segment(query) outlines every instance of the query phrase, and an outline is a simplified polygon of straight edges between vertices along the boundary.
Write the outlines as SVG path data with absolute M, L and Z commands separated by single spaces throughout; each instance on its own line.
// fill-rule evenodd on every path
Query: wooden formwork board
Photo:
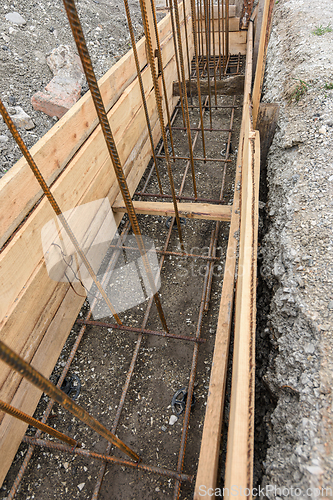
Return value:
M 230 228 L 228 246 L 218 320 L 209 388 L 205 418 L 196 481 L 194 499 L 211 498 L 211 493 L 218 485 L 218 474 L 220 450 L 220 446 L 225 390 L 227 372 L 229 347 L 234 298 L 234 285 L 237 254 L 237 248 L 240 243 L 240 206 L 241 194 L 240 187 L 243 183 L 244 161 L 243 151 L 245 138 L 249 133 L 250 122 L 244 118 L 249 115 L 249 98 L 251 90 L 252 72 L 252 61 L 253 27 L 251 22 L 248 33 L 246 65 L 245 72 L 243 115 L 238 150 L 235 183 L 235 188 Z
M 241 31 L 229 32 L 229 51 L 231 55 L 235 55 L 240 53 L 242 55 L 246 55 L 246 47 L 247 31 Z M 215 32 L 215 55 L 219 55 L 219 39 L 218 34 L 219 33 Z M 206 50 L 206 41 L 204 37 L 202 46 L 202 50 L 205 54 Z M 210 52 L 213 56 L 213 45 L 211 44 Z M 213 42 L 213 35 L 211 35 L 211 42 Z
M 2 179 L 0 185 L 0 201 L 4 207 L 9 201 L 15 208 L 1 211 L 9 215 L 0 218 L 2 244 L 17 230 L 0 254 L 1 281 L 0 337 L 4 342 L 47 377 L 51 373 L 84 299 L 75 294 L 68 284 L 55 282 L 50 279 L 46 270 L 40 237 L 41 227 L 55 216 L 48 202 L 42 195 L 38 184 L 25 161 L 21 159 Z M 111 206 L 119 195 L 119 189 L 90 95 L 88 92 L 32 149 L 32 155 L 49 184 L 53 183 L 52 192 L 63 211 L 93 200 L 108 197 Z M 133 55 L 131 50 L 101 79 L 99 83 L 130 191 L 132 196 L 151 157 L 151 151 Z M 0 398 L 12 404 L 29 414 L 33 414 L 41 393 L 0 361 Z M 1 421 L 0 430 L 0 449 L 3 458 L 0 471 L 1 485 L 27 426 L 5 414 Z M 168 14 L 159 24 L 160 43 L 168 96 L 169 107 L 173 110 L 178 100 L 172 95 L 172 82 L 177 78 L 170 19 Z M 150 69 L 147 65 L 145 42 L 143 38 L 137 45 L 154 141 L 156 146 L 161 135 Z M 21 226 L 15 230 L 39 199 L 40 201 Z M 182 35 L 184 40 L 184 18 L 180 11 Z M 122 214 L 115 214 L 116 223 L 120 222 Z M 186 21 L 190 27 L 191 19 L 187 17 Z M 193 54 L 192 43 L 190 53 L 191 58 Z M 167 111 L 164 105 L 164 119 Z

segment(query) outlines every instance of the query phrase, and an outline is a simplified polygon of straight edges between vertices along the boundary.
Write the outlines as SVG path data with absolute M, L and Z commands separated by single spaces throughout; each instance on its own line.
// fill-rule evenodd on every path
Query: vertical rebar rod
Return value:
M 77 253 L 84 264 L 102 296 L 116 320 L 118 324 L 122 324 L 110 300 L 99 282 L 97 277 L 86 256 L 80 247 L 78 242 L 59 206 L 40 171 L 26 146 L 15 125 L 9 115 L 1 99 L 0 100 L 0 112 L 6 124 L 13 136 L 28 164 L 40 185 L 44 193 L 47 198 L 74 246 Z
M 172 171 L 170 161 L 170 157 L 168 147 L 168 142 L 164 123 L 161 94 L 160 94 L 157 75 L 155 67 L 154 57 L 148 21 L 146 3 L 145 5 L 146 0 L 140 0 L 140 5 L 143 23 L 147 46 L 148 60 L 150 65 L 154 86 L 157 109 L 160 121 L 162 135 L 165 152 L 166 161 L 170 185 L 177 224 L 179 238 L 180 242 L 181 250 L 185 251 L 183 240 L 176 196 Z
M 194 159 L 193 155 L 192 142 L 189 113 L 187 93 L 185 72 L 182 42 L 181 38 L 180 23 L 178 4 L 178 0 L 171 0 L 171 11 L 173 3 L 176 21 L 176 29 L 178 41 L 178 45 L 180 64 L 183 89 L 186 118 L 186 123 L 188 142 L 189 151 L 191 166 L 193 189 L 195 198 L 197 198 L 197 191 L 195 174 Z
M 0 410 L 44 432 L 64 442 L 73 447 L 82 446 L 77 441 L 72 438 L 53 428 L 43 423 L 27 414 L 16 408 L 0 400 Z
M 172 30 L 173 36 L 173 40 L 175 56 L 177 72 L 178 83 L 179 89 L 179 95 L 182 113 L 184 127 L 186 126 L 185 113 L 183 101 L 182 96 L 183 92 L 182 90 L 181 79 L 179 61 L 177 46 L 177 41 L 175 25 L 174 14 L 172 7 L 172 1 L 170 0 L 170 15 Z
M 202 103 L 200 83 L 200 76 L 199 65 L 197 45 L 196 26 L 196 22 L 195 15 L 196 17 L 195 8 L 195 0 L 191 0 L 191 6 L 192 26 L 194 45 L 194 52 L 196 71 L 197 80 L 198 100 L 199 104 L 200 118 L 202 138 L 203 155 L 205 159 L 206 157 L 205 135 L 204 128 L 203 114 Z M 200 32 L 199 35 L 200 38 Z
M 207 0 L 203 0 L 204 10 L 205 29 L 206 45 L 206 65 L 207 69 L 208 89 L 209 110 L 210 124 L 210 128 L 212 128 L 212 117 L 211 96 L 211 85 L 210 78 L 209 57 L 209 24 L 208 26 L 209 20 L 209 11 L 207 7 Z
M 219 50 L 219 71 L 220 81 L 222 76 L 221 65 L 221 18 L 220 13 L 221 15 L 220 8 L 220 0 L 217 0 L 218 20 L 218 32 Z
M 31 459 L 34 449 L 34 445 L 30 445 L 25 455 L 24 460 L 17 475 L 10 491 L 7 497 L 7 500 L 13 500 L 20 483 Z M 83 325 L 75 341 L 63 370 L 57 383 L 57 387 L 61 388 L 81 341 L 86 330 L 86 325 Z M 50 399 L 43 415 L 41 422 L 46 423 L 55 402 L 53 399 Z M 103 275 L 102 284 L 103 285 L 106 278 L 109 267 L 113 265 L 114 260 L 118 258 L 119 250 L 113 252 L 113 254 L 105 274 Z M 129 231 L 130 225 L 128 220 L 117 243 L 120 246 L 123 237 L 125 237 Z M 98 300 L 96 297 L 92 301 L 90 309 L 87 315 L 88 320 L 91 316 L 93 311 L 97 304 Z M 38 429 L 34 437 L 38 439 L 42 433 Z
M 229 0 L 225 0 L 225 33 L 226 39 L 225 46 L 226 56 L 228 59 L 229 53 Z
M 82 28 L 75 5 L 74 0 L 63 0 L 67 15 L 75 41 L 95 107 L 102 130 L 118 183 L 126 208 L 133 232 L 136 238 L 151 290 L 155 290 L 156 288 L 154 279 L 143 241 L 137 217 L 118 153 L 107 116 L 94 71 L 85 40 Z M 159 296 L 158 291 L 154 293 L 154 299 L 163 328 L 168 332 L 168 329 Z
M 135 461 L 139 461 L 140 457 L 124 443 L 85 410 L 74 402 L 71 398 L 57 387 L 49 380 L 25 361 L 0 340 L 0 359 L 43 392 L 63 406 L 66 409 L 100 435 L 116 446 Z
M 153 17 L 153 21 L 155 34 L 157 45 L 157 50 L 159 62 L 162 81 L 163 90 L 165 106 L 167 115 L 167 120 L 171 146 L 172 150 L 173 156 L 175 156 L 175 151 L 174 146 L 173 135 L 171 125 L 171 116 L 169 107 L 167 90 L 166 85 L 164 71 L 162 55 L 157 21 L 155 5 L 154 0 L 151 0 L 151 5 Z
M 184 17 L 185 40 L 186 52 L 187 56 L 188 76 L 189 83 L 189 87 L 190 101 L 192 105 L 193 103 L 192 93 L 191 82 L 191 64 L 189 52 L 188 35 L 187 24 L 186 5 L 185 0 L 182 1 L 182 2 Z
M 160 193 L 163 194 L 163 191 L 158 168 L 157 159 L 155 153 L 155 149 L 151 126 L 150 121 L 144 87 L 142 79 L 141 70 L 137 50 L 135 37 L 129 7 L 128 0 L 124 0 L 124 2 L 127 19 L 130 35 L 137 73 L 142 99 L 148 131 L 150 140 L 153 159 L 154 164 L 158 183 Z
M 217 85 L 216 76 L 215 51 L 215 34 L 214 21 L 215 23 L 214 14 L 214 1 L 212 0 L 211 4 L 212 20 L 211 18 L 212 31 L 212 35 L 213 55 L 213 64 L 214 70 L 213 68 L 214 79 L 215 99 L 215 104 L 217 107 Z

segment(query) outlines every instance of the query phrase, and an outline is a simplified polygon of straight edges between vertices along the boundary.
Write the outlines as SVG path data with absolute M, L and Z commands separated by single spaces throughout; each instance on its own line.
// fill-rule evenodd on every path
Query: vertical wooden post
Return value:
M 262 88 L 263 83 L 266 60 L 267 48 L 268 43 L 267 36 L 270 32 L 270 28 L 272 20 L 272 12 L 274 4 L 274 0 L 264 0 L 264 5 L 263 16 L 260 34 L 260 38 L 255 75 L 252 98 L 253 104 L 253 128 L 256 129 L 257 127 L 257 121 Z

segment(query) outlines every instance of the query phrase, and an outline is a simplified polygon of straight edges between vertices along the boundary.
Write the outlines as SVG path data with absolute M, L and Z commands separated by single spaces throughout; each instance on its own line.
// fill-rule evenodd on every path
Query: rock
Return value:
M 333 310 L 333 300 L 331 300 L 328 305 L 328 309 L 331 310 Z
M 17 32 L 17 30 L 11 26 L 8 28 L 8 31 L 11 36 L 12 34 Z
M 7 136 L 3 135 L 0 135 L 0 144 L 4 144 L 5 143 L 9 140 Z
M 64 462 L 63 465 L 64 469 L 67 471 L 69 468 L 69 463 L 68 462 Z
M 30 116 L 19 106 L 15 106 L 13 107 L 9 107 L 7 110 L 15 125 L 19 128 L 23 128 L 27 130 L 32 130 L 35 126 L 35 125 Z
M 169 421 L 169 425 L 172 426 L 175 424 L 178 420 L 177 416 L 173 415 L 171 415 Z
M 70 46 L 62 45 L 53 50 L 51 54 L 46 59 L 47 63 L 54 75 L 53 79 L 49 83 L 42 92 L 38 92 L 34 94 L 31 100 L 34 109 L 42 111 L 51 117 L 61 118 L 72 106 L 80 98 L 82 87 L 84 80 L 84 75 L 80 59 L 73 51 Z
M 323 126 L 319 129 L 319 133 L 325 135 L 326 133 L 326 128 L 327 127 Z
M 162 425 L 161 430 L 164 432 L 166 432 L 167 428 L 165 425 Z
M 77 486 L 80 491 L 82 491 L 83 487 L 84 489 L 85 483 L 81 483 L 78 485 Z
M 322 475 L 324 472 L 322 468 L 318 466 L 312 465 L 314 466 L 305 466 L 305 467 L 311 474 L 316 475 Z
M 17 12 L 11 12 L 5 15 L 6 20 L 11 22 L 19 26 L 22 26 L 26 24 L 26 20 Z

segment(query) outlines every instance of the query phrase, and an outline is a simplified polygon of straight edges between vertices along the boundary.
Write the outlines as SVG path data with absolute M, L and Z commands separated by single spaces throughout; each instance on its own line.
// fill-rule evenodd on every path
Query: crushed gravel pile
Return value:
M 263 378 L 277 403 L 274 413 L 268 418 L 269 447 L 264 466 L 264 486 L 271 485 L 281 488 L 268 494 L 269 498 L 287 497 L 310 498 L 332 498 L 333 481 L 332 428 L 333 410 L 331 393 L 333 377 L 333 276 L 332 261 L 333 239 L 333 7 L 331 0 L 321 0 L 315 3 L 302 0 L 280 0 L 276 3 L 272 34 L 269 44 L 263 101 L 280 103 L 280 115 L 277 130 L 269 156 L 267 168 L 269 194 L 267 208 L 269 228 L 263 242 L 261 275 L 272 294 L 269 319 L 265 332 L 272 345 L 269 366 Z

